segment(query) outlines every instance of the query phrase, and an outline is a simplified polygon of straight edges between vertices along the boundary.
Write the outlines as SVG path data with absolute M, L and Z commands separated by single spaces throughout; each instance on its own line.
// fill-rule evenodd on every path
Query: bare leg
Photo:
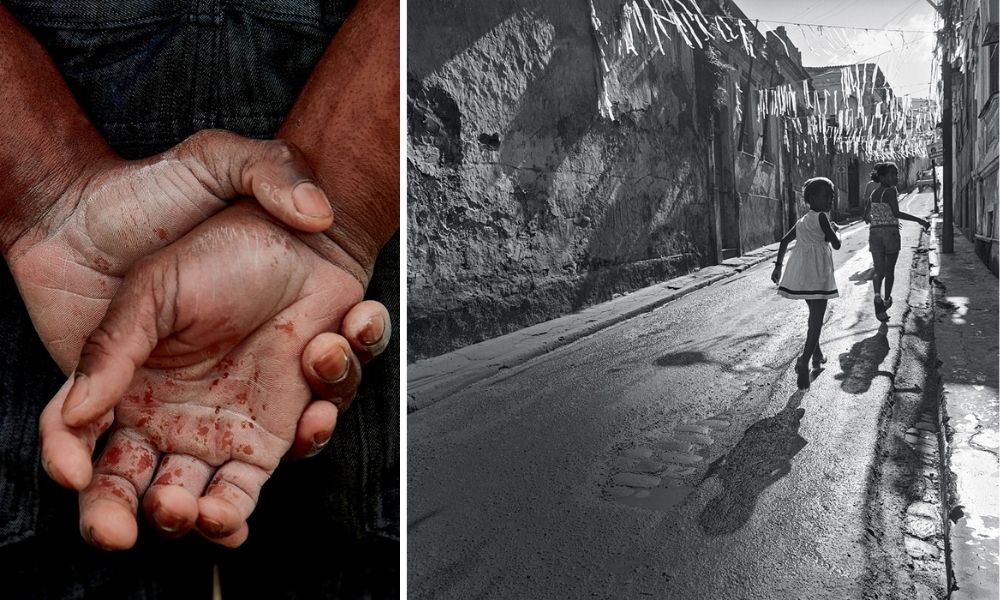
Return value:
M 880 294 L 882 287 L 883 281 L 886 276 L 886 255 L 880 252 L 872 252 L 873 264 L 873 285 L 875 294 Z
M 801 364 L 806 364 L 818 347 L 820 335 L 827 306 L 828 301 L 824 299 L 818 299 L 814 300 L 806 300 L 809 309 L 808 326 L 808 332 L 803 352 L 800 360 Z
M 897 253 L 885 255 L 884 260 L 884 278 L 885 298 L 889 298 L 891 295 L 894 282 L 894 270 L 899 254 Z
M 799 389 L 807 389 L 810 384 L 810 376 L 808 362 L 810 358 L 818 349 L 818 343 L 827 305 L 827 300 L 806 300 L 809 310 L 807 338 L 801 356 L 796 362 L 797 382 Z

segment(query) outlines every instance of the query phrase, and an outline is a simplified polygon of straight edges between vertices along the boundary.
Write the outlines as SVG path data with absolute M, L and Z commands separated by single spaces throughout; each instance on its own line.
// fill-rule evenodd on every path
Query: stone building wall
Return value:
M 609 31 L 621 3 L 609 0 L 464 2 L 452 0 L 416 0 L 409 3 L 408 122 L 408 294 L 409 360 L 434 355 L 578 309 L 716 260 L 707 186 L 706 104 L 716 83 L 696 66 L 695 54 L 674 35 L 663 56 L 646 51 L 624 60 L 607 51 L 608 72 L 601 67 L 600 30 L 593 25 L 595 15 Z M 599 106 L 605 92 L 615 119 L 600 114 Z

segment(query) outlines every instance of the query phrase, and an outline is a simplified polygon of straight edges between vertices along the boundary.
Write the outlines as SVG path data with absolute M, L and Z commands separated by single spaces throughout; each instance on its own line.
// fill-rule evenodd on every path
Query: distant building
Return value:
M 810 74 L 812 89 L 830 101 L 824 102 L 829 127 L 836 127 L 840 118 L 850 110 L 852 115 L 858 115 L 859 105 L 857 95 L 850 95 L 844 99 L 843 84 L 844 70 L 848 69 L 862 86 L 861 107 L 866 115 L 871 115 L 895 101 L 891 87 L 880 67 L 874 63 L 838 65 L 804 68 Z M 862 196 L 875 162 L 859 156 L 853 152 L 844 152 L 834 147 L 817 165 L 817 175 L 831 177 L 839 191 L 838 201 L 834 211 L 835 216 L 860 215 L 863 211 L 866 199 Z M 912 176 L 910 167 L 911 159 L 897 162 L 900 170 L 900 185 L 905 188 Z

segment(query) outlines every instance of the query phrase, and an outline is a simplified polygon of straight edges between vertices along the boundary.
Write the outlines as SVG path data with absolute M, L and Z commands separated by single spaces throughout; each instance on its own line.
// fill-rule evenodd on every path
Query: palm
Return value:
M 330 263 L 297 237 L 247 207 L 233 207 L 204 223 L 183 239 L 136 266 L 143 277 L 126 279 L 121 298 L 131 309 L 126 320 L 157 341 L 144 365 L 138 368 L 115 413 L 115 428 L 81 503 L 88 503 L 88 495 L 108 499 L 107 490 L 135 508 L 132 496 L 141 497 L 150 485 L 180 485 L 197 499 L 215 472 L 205 496 L 220 498 L 236 508 L 232 518 L 246 518 L 256 500 L 256 493 L 294 441 L 296 423 L 310 399 L 310 389 L 300 369 L 300 358 L 307 342 L 319 333 L 337 328 L 345 312 L 362 298 L 363 286 L 343 269 Z M 155 466 L 164 453 L 165 457 L 154 479 Z
M 219 195 L 201 183 L 192 171 L 178 161 L 121 163 L 97 173 L 85 187 L 71 191 L 63 201 L 72 208 L 47 225 L 47 231 L 19 245 L 10 258 L 11 267 L 26 305 L 41 339 L 59 366 L 68 373 L 75 365 L 86 337 L 99 324 L 127 269 L 140 258 L 167 246 L 226 205 Z
M 311 394 L 299 370 L 299 360 L 306 343 L 320 332 L 335 329 L 346 310 L 362 298 L 361 283 L 324 259 L 290 233 L 252 213 L 234 209 L 208 223 L 155 257 L 150 268 L 162 279 L 157 303 L 164 301 L 163 312 L 172 314 L 173 331 L 161 338 L 146 364 L 136 372 L 135 380 L 116 411 L 121 425 L 142 430 L 164 451 L 181 451 L 220 464 L 242 450 L 243 443 L 230 444 L 224 440 L 240 439 L 248 429 L 253 437 L 272 435 L 290 444 L 298 418 Z M 277 461 L 282 453 L 267 457 L 256 453 L 250 462 Z M 208 425 L 209 433 L 196 435 Z

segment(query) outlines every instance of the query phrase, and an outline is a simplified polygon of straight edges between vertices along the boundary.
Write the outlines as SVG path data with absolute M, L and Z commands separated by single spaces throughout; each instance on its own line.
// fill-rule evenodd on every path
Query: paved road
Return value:
M 841 297 L 832 302 L 821 342 L 829 361 L 808 392 L 796 392 L 793 362 L 805 337 L 806 303 L 777 297 L 767 263 L 548 354 L 408 416 L 408 593 L 415 598 L 761 598 L 862 598 L 870 567 L 865 500 L 878 422 L 896 360 L 913 252 L 919 240 L 919 226 L 906 222 L 889 327 L 881 327 L 871 314 L 870 265 L 865 227 L 844 229 L 844 246 L 835 256 Z M 926 216 L 933 201 L 928 193 L 905 198 L 902 210 Z

